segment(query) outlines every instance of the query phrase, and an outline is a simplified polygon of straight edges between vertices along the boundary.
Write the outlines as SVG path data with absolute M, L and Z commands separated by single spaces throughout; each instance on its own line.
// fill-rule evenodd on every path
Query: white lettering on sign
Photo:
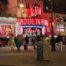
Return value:
M 36 22 L 39 26 L 41 21 L 40 19 L 36 19 Z
M 38 18 L 24 18 L 20 19 L 21 26 L 22 25 L 44 25 L 48 26 L 48 21 L 44 19 Z M 18 19 L 17 20 L 18 22 Z

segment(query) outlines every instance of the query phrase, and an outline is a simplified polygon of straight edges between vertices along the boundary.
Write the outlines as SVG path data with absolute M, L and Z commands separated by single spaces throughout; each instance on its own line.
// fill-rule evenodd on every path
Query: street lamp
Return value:
M 53 0 L 49 0 L 51 8 L 51 36 L 54 36 L 54 33 L 53 28 L 54 30 L 53 25 Z
M 20 13 L 21 17 L 23 17 L 24 9 L 24 4 L 23 3 L 19 3 L 19 10 L 21 14 Z
M 19 7 L 22 8 L 24 7 L 24 4 L 21 3 L 20 5 L 19 3 Z
M 56 51 L 55 46 L 55 42 L 54 31 L 53 20 L 53 0 L 49 0 L 51 3 L 51 49 L 52 51 Z

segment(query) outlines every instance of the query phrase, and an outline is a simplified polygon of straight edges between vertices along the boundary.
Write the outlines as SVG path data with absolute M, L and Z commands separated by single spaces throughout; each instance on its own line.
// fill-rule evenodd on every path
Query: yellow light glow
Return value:
M 19 6 L 21 8 L 25 7 L 23 6 L 25 5 L 21 3 Z

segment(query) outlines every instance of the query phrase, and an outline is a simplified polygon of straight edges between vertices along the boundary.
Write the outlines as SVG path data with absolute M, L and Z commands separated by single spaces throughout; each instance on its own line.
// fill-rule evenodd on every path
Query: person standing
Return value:
M 2 38 L 0 36 L 0 48 L 2 45 Z
M 20 40 L 20 36 L 19 35 L 15 38 L 16 48 L 17 46 L 17 51 L 20 51 L 20 45 L 21 47 Z
M 14 35 L 12 33 L 9 40 L 10 42 L 11 51 L 14 51 Z
M 31 41 L 34 49 L 36 49 L 35 44 L 36 42 L 35 37 L 32 37 L 32 41 Z
M 52 34 L 50 41 L 51 47 L 51 51 L 56 51 L 55 45 L 56 41 L 54 36 Z
M 24 39 L 23 35 L 20 35 L 20 43 L 22 47 L 24 43 Z
M 37 39 L 37 60 L 41 60 L 39 61 L 43 60 L 43 43 L 40 36 L 38 36 Z
M 28 50 L 29 38 L 27 35 L 25 38 L 24 49 L 24 50 Z
M 61 37 L 60 32 L 57 37 L 57 42 L 59 46 L 59 51 L 62 51 L 62 35 Z
M 44 60 L 49 61 L 50 61 L 51 56 L 50 45 L 50 39 L 47 34 L 43 37 L 43 43 L 44 47 L 43 48 L 43 52 Z
M 66 47 L 66 35 L 65 37 L 65 49 Z

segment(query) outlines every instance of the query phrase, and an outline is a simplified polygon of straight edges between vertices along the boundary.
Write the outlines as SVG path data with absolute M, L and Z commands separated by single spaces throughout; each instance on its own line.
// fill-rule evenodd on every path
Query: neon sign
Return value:
M 33 8 L 31 8 L 31 15 L 33 16 L 37 15 L 41 15 L 41 7 L 36 6 Z
M 19 20 L 18 18 L 17 21 L 18 23 L 21 23 L 21 25 L 44 25 L 48 26 L 48 21 L 46 19 L 36 18 L 22 18 Z M 20 21 L 21 22 L 19 22 L 19 21 Z

